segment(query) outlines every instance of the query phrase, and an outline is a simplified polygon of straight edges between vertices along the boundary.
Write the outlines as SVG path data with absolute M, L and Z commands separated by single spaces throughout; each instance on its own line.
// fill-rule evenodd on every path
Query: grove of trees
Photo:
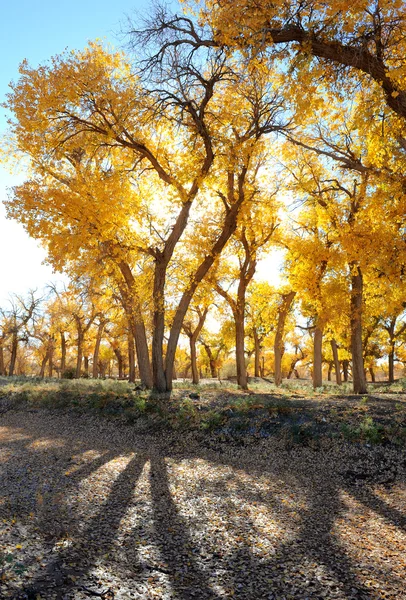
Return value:
M 295 1 L 207 0 L 203 3 L 186 2 L 176 15 L 157 5 L 144 22 L 126 24 L 126 50 L 117 51 L 95 41 L 82 50 L 62 53 L 36 68 L 24 61 L 5 105 L 11 114 L 9 133 L 2 148 L 10 160 L 23 160 L 29 174 L 25 182 L 11 189 L 6 205 L 8 216 L 21 222 L 29 234 L 44 243 L 51 266 L 68 274 L 72 282 L 66 290 L 48 290 L 42 300 L 33 291 L 28 298 L 14 297 L 0 314 L 0 374 L 31 373 L 50 375 L 139 377 L 144 387 L 168 393 L 176 376 L 217 376 L 234 355 L 238 385 L 246 389 L 249 375 L 272 377 L 277 384 L 301 370 L 311 375 L 315 389 L 323 384 L 323 370 L 339 384 L 351 377 L 355 393 L 365 394 L 367 374 L 374 382 L 377 368 L 387 365 L 387 377 L 392 383 L 406 361 L 406 4 L 396 0 L 341 2 Z M 278 287 L 257 277 L 258 263 L 276 249 L 284 252 L 283 283 Z

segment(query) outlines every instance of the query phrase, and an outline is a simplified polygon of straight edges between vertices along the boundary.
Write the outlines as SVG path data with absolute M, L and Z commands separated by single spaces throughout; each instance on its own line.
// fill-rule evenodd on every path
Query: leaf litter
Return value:
M 216 599 L 226 598 L 275 600 L 324 598 L 355 599 L 406 598 L 406 516 L 405 455 L 401 447 L 352 444 L 337 439 L 317 448 L 305 446 L 288 447 L 278 438 L 233 440 L 195 431 L 138 434 L 128 425 L 78 413 L 40 410 L 32 414 L 9 410 L 0 421 L 1 496 L 0 501 L 0 598 L 83 600 L 87 598 L 142 599 Z M 388 469 L 396 475 L 385 484 Z

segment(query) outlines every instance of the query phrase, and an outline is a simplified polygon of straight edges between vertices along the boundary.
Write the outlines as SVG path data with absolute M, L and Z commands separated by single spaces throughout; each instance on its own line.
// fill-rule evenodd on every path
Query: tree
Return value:
M 14 376 L 15 370 L 19 343 L 23 341 L 27 342 L 29 337 L 27 329 L 29 323 L 38 309 L 41 302 L 41 298 L 37 298 L 34 291 L 30 291 L 26 299 L 18 295 L 13 295 L 10 299 L 10 307 L 6 312 L 6 327 L 4 332 L 5 336 L 10 339 L 10 359 L 8 371 L 8 376 Z
M 300 93 L 306 95 L 306 86 L 311 93 L 317 86 L 318 75 L 322 72 L 324 80 L 338 81 L 345 90 L 354 87 L 354 77 L 363 86 L 380 90 L 385 102 L 393 111 L 404 119 L 406 115 L 406 91 L 404 85 L 406 47 L 405 42 L 406 22 L 404 16 L 404 4 L 402 0 L 371 0 L 353 4 L 350 8 L 340 0 L 333 0 L 327 4 L 318 0 L 303 2 L 297 0 L 254 3 L 249 0 L 213 2 L 209 0 L 202 12 L 202 18 L 211 25 L 214 37 L 199 42 L 207 45 L 237 47 L 254 55 L 268 51 L 277 59 L 289 61 L 291 69 L 298 71 L 296 81 L 301 82 Z M 184 26 L 181 17 L 173 22 L 173 28 Z M 377 111 L 381 100 L 377 94 L 375 104 Z
M 284 341 L 285 325 L 288 314 L 291 309 L 296 293 L 294 290 L 283 292 L 280 293 L 280 300 L 278 304 L 278 315 L 274 341 L 274 381 L 277 386 L 281 385 L 282 381 L 282 358 L 285 350 Z
M 235 324 L 235 345 L 237 376 L 237 383 L 243 389 L 248 389 L 247 372 L 245 358 L 245 331 L 246 309 L 246 296 L 248 288 L 256 271 L 257 261 L 262 251 L 268 246 L 277 226 L 276 213 L 277 206 L 273 198 L 275 194 L 270 194 L 258 196 L 258 190 L 254 188 L 253 192 L 248 199 L 248 203 L 240 218 L 240 222 L 236 232 L 229 245 L 227 254 L 222 258 L 223 268 L 218 267 L 213 277 L 214 289 L 227 303 L 231 309 Z M 254 172 L 257 174 L 261 166 L 259 163 Z M 237 286 L 234 293 L 232 289 L 233 285 Z
M 183 330 L 189 340 L 190 354 L 192 377 L 192 384 L 199 384 L 199 374 L 197 360 L 197 344 L 209 311 L 210 301 L 210 295 L 204 292 L 204 288 L 202 293 L 199 294 L 200 298 L 195 298 L 194 303 L 190 306 L 186 317 L 183 323 Z
M 251 337 L 253 342 L 254 362 L 254 373 L 255 377 L 265 376 L 261 365 L 261 356 L 264 340 L 275 330 L 277 321 L 279 297 L 276 290 L 268 282 L 258 282 L 254 280 L 247 294 L 247 334 Z
M 116 262 L 130 291 L 130 300 L 137 298 L 128 267 L 128 232 L 132 229 L 133 206 L 124 232 L 121 200 L 131 183 L 128 177 L 138 170 L 141 185 L 147 177 L 145 186 L 153 189 L 157 199 L 166 198 L 169 218 L 164 220 L 162 233 L 152 223 L 150 234 L 138 244 L 141 234 L 130 240 L 130 252 L 138 252 L 149 258 L 153 279 L 151 294 L 153 304 L 152 343 L 153 386 L 159 391 L 170 390 L 175 353 L 184 317 L 194 293 L 235 230 L 239 211 L 245 200 L 243 184 L 250 175 L 251 161 L 258 148 L 251 150 L 252 142 L 283 126 L 278 120 L 281 105 L 270 86 L 245 90 L 241 79 L 235 83 L 222 51 L 210 51 L 204 72 L 186 57 L 179 54 L 171 56 L 160 81 L 161 87 L 154 91 L 143 89 L 128 62 L 121 55 L 108 53 L 97 45 L 91 45 L 85 52 L 57 57 L 51 65 L 34 70 L 22 64 L 20 81 L 14 86 L 8 105 L 16 119 L 12 125 L 15 144 L 19 152 L 29 156 L 38 177 L 15 189 L 13 198 L 9 203 L 9 215 L 20 218 L 32 235 L 48 240 L 48 248 L 56 265 L 62 266 L 67 249 L 66 236 L 74 226 L 77 251 L 96 243 L 106 256 Z M 212 168 L 216 150 L 220 163 L 233 163 L 231 171 L 226 167 L 225 203 L 216 236 L 208 240 L 205 254 L 189 276 L 190 285 L 186 285 L 172 321 L 165 358 L 163 346 L 165 327 L 165 294 L 168 272 L 188 223 L 192 206 Z M 246 105 L 246 118 L 241 119 L 225 108 L 224 98 L 229 96 L 239 108 Z M 53 217 L 53 228 L 48 227 L 50 213 Z M 112 223 L 111 207 L 118 220 Z M 230 131 L 234 132 L 232 143 L 228 143 Z M 38 204 L 42 205 L 43 213 L 38 214 Z

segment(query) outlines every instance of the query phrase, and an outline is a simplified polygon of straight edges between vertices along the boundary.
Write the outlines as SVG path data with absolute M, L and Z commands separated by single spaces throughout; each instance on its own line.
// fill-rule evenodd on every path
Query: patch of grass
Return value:
M 361 422 L 360 427 L 360 432 L 363 438 L 367 441 L 371 443 L 378 443 L 382 442 L 384 430 L 383 426 L 375 422 L 372 417 L 368 416 Z
M 340 426 L 340 430 L 341 434 L 345 440 L 353 442 L 359 439 L 359 428 L 353 426 L 353 425 L 346 423 L 342 423 Z
M 216 410 L 210 410 L 202 415 L 200 422 L 200 428 L 203 430 L 212 431 L 222 426 L 224 422 L 225 418 L 224 414 Z
M 272 383 L 265 381 L 261 381 L 263 382 L 255 382 L 249 383 L 249 390 L 261 393 L 267 393 L 274 392 L 278 389 L 276 385 Z
M 374 444 L 381 443 L 385 438 L 385 430 L 384 426 L 377 422 L 371 417 L 367 415 L 358 426 L 346 423 L 342 423 L 340 427 L 341 433 L 344 438 L 349 441 L 353 441 L 366 442 Z
M 198 411 L 194 403 L 191 399 L 184 398 L 175 406 L 173 411 L 169 414 L 169 423 L 173 428 L 178 429 L 182 429 L 197 426 L 199 419 Z

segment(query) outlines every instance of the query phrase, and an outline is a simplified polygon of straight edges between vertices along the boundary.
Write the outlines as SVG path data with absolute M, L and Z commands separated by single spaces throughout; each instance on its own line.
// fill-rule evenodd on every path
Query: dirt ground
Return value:
M 283 438 L 247 436 L 242 439 L 198 431 L 140 433 L 130 424 L 67 410 L 10 410 L 0 416 L 0 599 L 99 599 L 237 599 L 268 600 L 328 598 L 351 599 L 406 598 L 406 454 L 403 446 L 351 443 L 338 437 L 317 445 L 285 445 Z M 370 401 L 367 409 L 379 411 L 385 400 Z M 365 409 L 358 398 L 353 405 Z

